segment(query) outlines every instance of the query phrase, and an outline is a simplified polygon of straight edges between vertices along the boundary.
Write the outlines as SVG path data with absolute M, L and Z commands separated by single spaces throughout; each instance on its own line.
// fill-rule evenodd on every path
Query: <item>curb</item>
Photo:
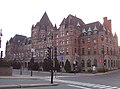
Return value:
M 0 89 L 11 88 L 24 88 L 28 87 L 26 88 L 31 87 L 41 87 L 54 86 L 58 86 L 60 84 L 54 83 L 53 84 L 49 83 L 48 84 L 46 83 L 42 84 L 18 84 L 6 85 L 0 85 Z

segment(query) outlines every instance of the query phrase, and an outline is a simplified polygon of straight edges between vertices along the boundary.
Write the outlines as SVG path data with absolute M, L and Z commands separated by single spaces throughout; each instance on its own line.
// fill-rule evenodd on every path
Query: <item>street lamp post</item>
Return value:
M 22 60 L 20 60 L 20 75 L 22 75 Z
M 76 71 L 76 61 L 74 59 L 73 64 L 73 70 L 75 74 Z
M 51 67 L 51 83 L 53 83 L 53 78 L 54 74 L 53 70 L 54 66 L 53 53 L 53 45 L 51 48 L 51 62 L 52 60 Z
M 30 63 L 31 75 L 32 77 L 33 73 L 32 70 L 34 61 L 33 54 L 35 51 L 35 49 L 33 48 L 31 48 L 32 58 L 31 57 Z

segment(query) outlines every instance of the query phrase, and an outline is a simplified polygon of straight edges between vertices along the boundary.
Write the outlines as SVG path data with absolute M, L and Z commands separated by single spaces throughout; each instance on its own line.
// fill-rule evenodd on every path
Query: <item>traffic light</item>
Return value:
M 57 47 L 54 47 L 54 58 L 57 59 Z
M 51 59 L 51 47 L 47 47 L 47 59 Z

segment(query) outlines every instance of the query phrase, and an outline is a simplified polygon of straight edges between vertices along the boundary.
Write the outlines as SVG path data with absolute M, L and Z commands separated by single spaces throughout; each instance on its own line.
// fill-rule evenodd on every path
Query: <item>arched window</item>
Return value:
M 83 59 L 81 62 L 81 66 L 84 67 L 85 67 L 85 61 Z
M 113 67 L 113 60 L 111 60 L 111 67 Z
M 110 67 L 110 60 L 108 60 L 108 67 Z
M 87 61 L 87 67 L 91 67 L 91 60 L 89 58 Z
M 116 67 L 116 63 L 114 59 L 114 67 Z

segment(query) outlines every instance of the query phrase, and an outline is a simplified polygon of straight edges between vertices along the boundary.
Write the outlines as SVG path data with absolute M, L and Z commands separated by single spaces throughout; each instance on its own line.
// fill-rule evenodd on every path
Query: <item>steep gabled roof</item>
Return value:
M 66 19 L 64 18 L 60 25 L 60 26 L 63 25 L 67 25 L 65 26 L 72 25 L 76 27 L 78 24 L 78 22 L 80 26 L 85 24 L 81 19 L 77 17 L 70 14 L 69 14 L 67 18 Z
M 52 26 L 53 28 L 53 26 L 46 12 L 45 12 L 40 21 L 38 22 L 37 22 L 36 26 L 39 26 L 41 28 L 46 28 L 48 26 Z
M 17 45 L 21 45 L 27 37 L 25 36 L 16 34 L 14 37 L 9 40 L 9 42 Z
M 103 25 L 98 21 L 95 22 L 87 24 L 84 25 L 82 29 L 86 29 L 88 31 L 90 29 L 94 30 L 97 29 L 95 30 L 99 29 L 103 29 Z

